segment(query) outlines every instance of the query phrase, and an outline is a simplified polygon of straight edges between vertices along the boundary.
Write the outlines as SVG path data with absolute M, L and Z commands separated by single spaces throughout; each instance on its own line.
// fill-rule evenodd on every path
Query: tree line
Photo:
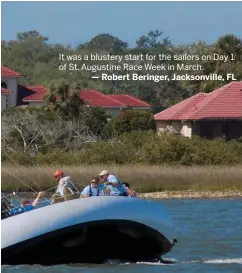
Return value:
M 24 77 L 20 79 L 20 83 L 24 85 L 45 85 L 49 90 L 47 100 L 53 103 L 54 97 L 59 93 L 64 81 L 71 85 L 85 89 L 96 89 L 105 93 L 129 93 L 152 104 L 154 114 L 162 110 L 201 91 L 208 92 L 221 85 L 221 82 L 211 81 L 164 81 L 160 82 L 142 81 L 101 81 L 91 79 L 91 71 L 72 71 L 68 73 L 61 71 L 58 69 L 61 62 L 58 57 L 61 54 L 69 55 L 73 54 L 82 55 L 94 53 L 103 54 L 168 54 L 173 56 L 180 54 L 196 55 L 200 56 L 205 54 L 207 55 L 215 53 L 227 55 L 234 54 L 236 60 L 225 62 L 218 60 L 203 61 L 203 71 L 196 71 L 196 73 L 202 73 L 207 75 L 211 73 L 218 73 L 224 76 L 228 73 L 234 73 L 237 80 L 242 80 L 242 39 L 232 34 L 225 35 L 221 37 L 213 44 L 208 44 L 203 41 L 194 42 L 187 45 L 181 45 L 177 46 L 173 45 L 169 38 L 161 31 L 151 31 L 146 35 L 139 37 L 136 42 L 136 46 L 132 48 L 125 42 L 116 37 L 109 34 L 100 34 L 96 36 L 89 41 L 76 47 L 66 46 L 59 44 L 52 44 L 48 42 L 48 38 L 41 34 L 37 30 L 17 33 L 16 40 L 6 41 L 2 41 L 1 45 L 2 51 L 2 64 L 21 73 Z M 81 101 L 76 102 L 76 96 L 73 94 L 73 99 L 67 103 L 79 104 Z M 194 60 L 187 60 L 182 63 L 189 64 L 194 64 Z M 193 74 L 195 72 L 191 70 L 185 73 Z M 168 64 L 176 64 L 175 59 Z M 155 65 L 160 61 L 154 61 Z M 228 83 L 225 80 L 222 84 Z

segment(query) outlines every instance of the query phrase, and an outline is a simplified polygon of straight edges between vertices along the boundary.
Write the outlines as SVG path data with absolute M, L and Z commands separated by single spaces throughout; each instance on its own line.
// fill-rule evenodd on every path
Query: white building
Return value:
M 18 80 L 21 76 L 21 74 L 10 69 L 6 67 L 2 66 L 1 69 L 1 73 L 2 77 L 1 84 L 2 89 L 1 94 L 1 110 L 6 108 L 24 104 L 35 107 L 43 107 L 48 105 L 48 102 L 44 99 L 48 92 L 48 88 L 41 86 L 23 86 L 18 83 Z M 128 94 L 110 95 L 105 94 L 96 90 L 80 90 L 80 98 L 85 101 L 86 105 L 90 107 L 100 107 L 104 109 L 111 117 L 116 117 L 121 111 L 131 109 L 137 110 L 141 111 L 150 110 L 152 106 L 144 101 L 141 100 Z
M 18 87 L 18 80 L 21 76 L 22 75 L 6 67 L 2 66 L 1 69 L 1 110 L 3 110 L 8 107 L 12 107 L 17 105 Z

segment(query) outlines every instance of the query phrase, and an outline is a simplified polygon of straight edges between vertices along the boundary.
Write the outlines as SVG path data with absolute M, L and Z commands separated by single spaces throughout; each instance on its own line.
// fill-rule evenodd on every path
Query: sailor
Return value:
M 39 192 L 36 198 L 32 203 L 28 200 L 25 200 L 21 201 L 21 202 L 23 206 L 18 207 L 14 207 L 14 208 L 10 210 L 10 214 L 11 216 L 19 214 L 33 210 L 37 205 L 41 196 L 43 196 L 44 192 Z
M 4 194 L 2 194 L 1 201 L 1 220 L 4 219 L 5 219 L 11 216 L 10 211 L 11 209 L 15 207 L 8 199 L 5 195 L 4 197 Z
M 109 187 L 111 191 L 112 195 L 121 196 L 128 196 L 128 195 L 124 187 L 122 186 L 120 181 L 119 178 L 114 175 L 110 174 L 109 173 L 107 170 L 103 170 L 99 175 L 100 177 L 104 182 L 105 187 Z
M 111 191 L 111 189 L 107 186 L 105 190 L 105 195 L 107 196 L 114 195 Z
M 130 187 L 129 183 L 125 182 L 122 183 L 122 184 L 128 194 L 128 197 L 137 197 L 137 194 L 134 190 L 130 189 Z
M 52 195 L 52 199 L 54 203 L 62 202 L 76 198 L 76 195 L 73 190 L 74 190 L 73 188 L 74 186 L 71 180 L 71 177 L 69 176 L 64 177 L 64 174 L 62 170 L 57 170 L 53 175 L 58 183 L 57 189 L 55 194 Z
M 87 186 L 85 187 L 81 193 L 81 197 L 88 197 L 104 195 L 104 186 L 101 184 L 99 184 L 99 176 L 92 178 L 91 183 Z

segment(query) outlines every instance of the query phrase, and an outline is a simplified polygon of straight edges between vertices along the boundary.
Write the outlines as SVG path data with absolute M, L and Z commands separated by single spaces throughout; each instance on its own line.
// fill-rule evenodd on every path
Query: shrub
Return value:
M 197 137 L 192 139 L 189 139 L 184 137 L 172 135 L 163 134 L 158 138 L 154 139 L 154 141 L 148 141 L 143 145 L 142 149 L 141 162 L 148 164 L 170 164 L 193 165 L 215 165 L 224 164 L 226 165 L 240 162 L 239 155 L 235 148 L 234 144 L 233 144 L 222 139 L 216 139 L 212 141 L 201 139 Z
M 78 155 L 74 153 L 70 152 L 64 152 L 58 149 L 55 150 L 45 154 L 41 153 L 36 156 L 36 164 L 39 165 L 49 165 L 53 164 L 68 165 L 77 165 L 79 164 Z
M 99 141 L 101 142 L 92 143 L 86 147 L 85 148 L 80 154 L 79 158 L 82 164 L 126 164 L 131 163 L 136 160 L 135 159 L 135 150 L 134 150 L 132 145 L 127 145 L 123 143 L 119 142 L 115 142 Z
M 10 164 L 17 165 L 32 166 L 36 164 L 36 158 L 32 156 L 28 153 L 22 152 L 22 151 L 20 152 L 13 152 L 9 153 L 3 152 L 2 155 L 2 162 L 4 162 Z
M 13 153 L 6 153 L 6 148 L 2 147 L 2 161 L 8 163 L 13 163 L 13 161 L 20 165 L 44 165 L 49 164 L 74 165 L 113 164 L 121 165 L 128 164 L 163 165 L 185 165 L 189 166 L 196 165 L 230 165 L 242 162 L 242 143 L 239 141 L 226 141 L 223 139 L 215 139 L 211 141 L 197 137 L 190 139 L 185 137 L 163 133 L 159 135 L 151 130 L 147 131 L 136 131 L 128 132 L 107 140 L 91 140 L 83 141 L 78 149 L 73 147 L 68 150 L 54 149 L 47 150 L 34 156 L 29 153 L 23 153 L 20 149 Z
M 90 107 L 90 112 L 87 118 L 86 125 L 87 123 L 87 125 L 94 135 L 100 135 L 103 129 L 106 125 L 108 122 L 109 115 L 101 108 L 99 107 L 92 107 L 91 109 Z
M 116 118 L 113 126 L 114 130 L 121 134 L 127 132 L 129 132 L 139 130 L 155 130 L 156 128 L 155 121 L 152 113 L 148 111 L 141 111 L 129 110 L 124 112 L 123 112 Z
M 105 126 L 103 128 L 101 134 L 102 139 L 107 139 L 111 138 L 115 136 L 115 132 L 113 127 L 115 120 L 116 119 L 112 119 L 110 120 L 109 120 Z

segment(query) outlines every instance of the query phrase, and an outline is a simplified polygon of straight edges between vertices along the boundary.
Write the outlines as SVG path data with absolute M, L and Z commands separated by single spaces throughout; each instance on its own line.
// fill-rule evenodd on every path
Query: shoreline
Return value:
M 242 198 L 242 191 L 234 191 L 228 190 L 226 191 L 170 191 L 154 192 L 142 193 L 138 193 L 138 197 L 140 198 L 153 199 L 223 199 L 238 198 Z M 29 192 L 18 192 L 17 195 L 21 198 L 35 198 L 36 194 L 37 193 Z M 6 196 L 10 193 L 5 192 Z
M 221 199 L 238 198 L 242 198 L 242 191 L 163 191 L 165 192 L 161 192 L 141 193 L 137 195 L 142 198 L 155 199 Z

